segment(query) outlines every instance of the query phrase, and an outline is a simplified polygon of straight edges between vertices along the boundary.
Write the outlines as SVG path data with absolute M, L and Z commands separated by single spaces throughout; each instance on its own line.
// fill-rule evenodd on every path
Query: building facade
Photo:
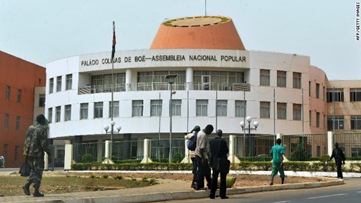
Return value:
M 0 156 L 4 156 L 5 160 L 5 167 L 19 167 L 23 161 L 23 148 L 27 127 L 33 123 L 38 113 L 44 113 L 45 101 L 45 91 L 44 91 L 46 79 L 45 72 L 45 68 L 0 51 L 0 116 L 2 122 L 0 126 Z

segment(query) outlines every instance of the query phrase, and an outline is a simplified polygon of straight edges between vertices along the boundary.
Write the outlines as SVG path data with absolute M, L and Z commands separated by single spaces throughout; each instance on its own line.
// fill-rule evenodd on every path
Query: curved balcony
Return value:
M 174 83 L 172 89 L 175 90 L 197 90 L 208 91 L 206 90 L 213 91 L 250 91 L 250 84 L 246 83 L 233 83 L 231 84 L 227 83 Z M 125 84 L 118 84 L 114 85 L 114 92 L 135 91 L 150 91 L 169 90 L 169 83 L 165 82 L 154 82 L 150 83 Z M 84 86 L 78 88 L 78 95 L 87 94 L 91 94 L 100 93 L 111 92 L 112 85 L 98 85 L 94 86 Z

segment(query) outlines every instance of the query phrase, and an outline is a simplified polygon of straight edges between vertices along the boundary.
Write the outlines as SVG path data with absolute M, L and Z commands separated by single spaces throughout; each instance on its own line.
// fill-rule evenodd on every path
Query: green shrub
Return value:
M 84 154 L 81 159 L 83 163 L 88 163 L 93 162 L 93 158 L 92 154 Z

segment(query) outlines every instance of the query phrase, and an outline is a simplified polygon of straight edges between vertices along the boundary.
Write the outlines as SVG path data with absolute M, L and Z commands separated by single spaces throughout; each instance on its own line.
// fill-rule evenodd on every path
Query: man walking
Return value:
M 338 143 L 335 143 L 335 147 L 332 152 L 332 154 L 330 158 L 330 162 L 334 157 L 335 161 L 337 170 L 337 178 L 339 178 L 343 179 L 342 166 L 342 164 L 345 164 L 345 156 L 342 149 L 340 148 Z
M 42 197 L 44 196 L 39 190 L 41 183 L 43 173 L 44 169 L 44 152 L 46 152 L 48 156 L 49 163 L 51 163 L 51 157 L 48 139 L 48 133 L 47 135 L 48 127 L 48 123 L 43 114 L 39 114 L 36 119 L 37 123 L 34 125 L 29 126 L 28 131 L 27 129 L 26 137 L 24 145 L 24 150 L 23 155 L 25 156 L 25 160 L 30 164 L 31 170 L 30 175 L 27 180 L 27 183 L 22 187 L 25 194 L 30 196 L 30 185 L 33 184 L 34 190 L 33 197 Z
M 281 140 L 279 137 L 276 141 L 276 145 L 273 146 L 270 151 L 270 155 L 272 156 L 272 168 L 271 181 L 270 185 L 273 185 L 274 177 L 274 176 L 278 174 L 278 172 L 280 173 L 281 181 L 282 184 L 284 184 L 284 179 L 285 177 L 283 165 L 283 157 L 285 153 L 285 150 L 283 146 L 281 146 L 282 141 Z
M 222 134 L 222 130 L 218 129 L 216 133 L 216 137 L 210 141 L 210 150 L 211 154 L 210 165 L 212 168 L 212 184 L 210 194 L 210 199 L 214 199 L 215 197 L 215 193 L 217 189 L 218 176 L 220 173 L 220 198 L 223 199 L 229 199 L 226 195 L 226 178 L 227 174 L 229 171 L 229 166 L 228 162 L 227 155 L 229 151 L 227 144 L 225 140 L 221 138 L 223 133 Z
M 197 179 L 197 165 L 195 159 L 195 151 L 189 150 L 188 156 L 189 156 L 192 162 L 192 170 L 193 178 L 192 182 L 191 187 L 194 187 L 196 185 Z M 189 134 L 185 135 L 185 139 L 189 141 L 193 136 L 197 136 L 197 135 L 200 130 L 200 126 L 196 125 Z
M 212 125 L 207 125 L 203 130 L 198 133 L 197 138 L 197 144 L 195 152 L 195 159 L 197 166 L 197 184 L 195 188 L 197 190 L 204 189 L 204 178 L 206 178 L 207 182 L 207 187 L 211 189 L 211 185 L 210 168 L 208 162 L 209 145 L 208 136 L 212 133 L 213 129 L 214 129 Z

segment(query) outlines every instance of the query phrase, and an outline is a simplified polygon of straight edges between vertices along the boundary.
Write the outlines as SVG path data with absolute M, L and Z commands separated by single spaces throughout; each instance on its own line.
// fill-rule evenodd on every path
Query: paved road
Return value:
M 214 202 L 235 203 L 250 203 L 248 202 L 257 203 L 321 203 L 348 203 L 361 202 L 361 178 L 346 178 L 343 185 L 328 187 L 307 189 L 295 190 L 285 190 L 265 192 L 253 193 L 242 194 L 229 196 L 231 199 L 223 200 L 216 198 L 215 200 L 211 200 L 207 198 L 199 199 L 186 200 L 176 201 L 166 201 L 164 202 L 171 203 L 189 202 L 196 203 Z

